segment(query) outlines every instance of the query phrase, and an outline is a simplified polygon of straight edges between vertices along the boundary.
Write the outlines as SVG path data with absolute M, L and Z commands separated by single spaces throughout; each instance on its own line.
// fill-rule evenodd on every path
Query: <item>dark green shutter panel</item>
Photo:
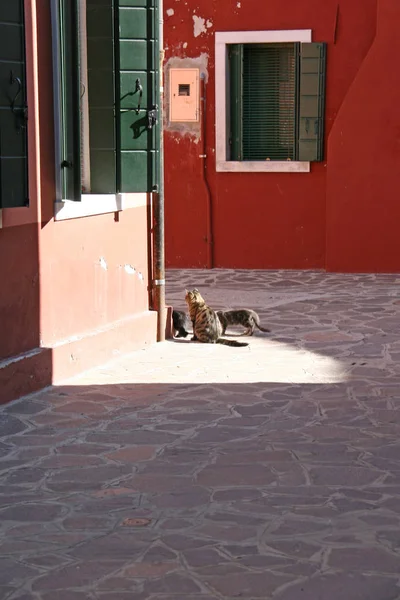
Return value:
M 56 177 L 59 199 L 68 200 L 81 200 L 81 169 L 80 146 L 80 97 L 79 58 L 79 19 L 78 0 L 57 0 L 52 3 L 53 33 L 53 47 L 55 99 L 56 166 Z
M 117 81 L 117 97 L 119 101 L 117 107 L 117 166 L 119 192 L 149 192 L 157 185 L 158 179 L 159 151 L 159 123 L 161 116 L 157 115 L 157 125 L 152 116 L 156 117 L 155 106 L 159 104 L 158 94 L 159 84 L 158 12 L 156 0 L 118 0 L 118 23 L 119 51 L 117 57 L 117 68 L 119 72 L 119 81 Z
M 230 117 L 231 125 L 230 136 L 231 160 L 238 161 L 243 160 L 243 44 L 234 44 L 229 46 L 230 74 Z
M 90 167 L 90 193 L 116 193 L 116 138 L 115 115 L 115 76 L 114 33 L 114 0 L 87 0 L 86 22 L 87 28 L 87 57 L 89 108 Z
M 254 44 L 232 45 L 230 49 L 230 71 L 231 113 L 230 117 L 231 127 L 230 137 L 231 149 L 231 160 L 294 160 L 296 147 L 295 139 L 296 131 L 296 65 L 295 44 Z
M 294 158 L 295 137 L 295 61 L 293 44 L 245 44 L 244 49 L 243 106 L 243 160 L 285 160 Z
M 24 15 L 23 0 L 1 0 L 0 5 L 0 208 L 28 206 L 28 184 L 26 102 L 25 48 L 24 39 Z
M 326 43 L 301 43 L 300 48 L 299 81 L 299 128 L 298 151 L 298 161 L 322 161 L 324 149 L 324 125 L 325 93 Z

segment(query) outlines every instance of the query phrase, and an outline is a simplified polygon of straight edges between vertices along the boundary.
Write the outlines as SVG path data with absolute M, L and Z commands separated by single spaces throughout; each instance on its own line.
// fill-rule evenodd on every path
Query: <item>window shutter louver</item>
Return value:
M 243 44 L 232 44 L 229 48 L 230 72 L 230 121 L 231 125 L 230 134 L 230 146 L 231 160 L 243 160 Z
M 296 92 L 295 85 L 295 57 L 293 44 L 262 44 L 252 45 L 244 45 L 243 107 L 243 160 L 285 160 L 294 158 L 295 138 Z
M 52 3 L 53 35 L 53 53 L 54 67 L 53 71 L 54 87 L 55 128 L 56 150 L 56 179 L 58 200 L 81 200 L 81 194 L 80 104 L 79 59 L 79 11 L 78 0 L 57 0 Z
M 326 43 L 301 43 L 300 47 L 299 78 L 299 123 L 298 146 L 298 161 L 322 161 L 324 152 L 324 125 L 325 91 L 326 49 Z

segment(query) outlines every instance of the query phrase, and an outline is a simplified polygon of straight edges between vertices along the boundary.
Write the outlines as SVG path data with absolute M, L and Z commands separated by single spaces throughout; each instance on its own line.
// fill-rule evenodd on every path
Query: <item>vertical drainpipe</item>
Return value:
M 163 131 L 163 66 L 164 60 L 163 37 L 163 0 L 156 0 L 154 13 L 155 17 L 155 25 L 159 30 L 159 52 L 157 57 L 157 49 L 155 58 L 159 63 L 159 83 L 160 91 L 156 100 L 156 104 L 158 104 L 159 135 L 159 157 L 157 163 L 158 176 L 157 179 L 158 186 L 152 195 L 153 201 L 153 306 L 157 313 L 157 341 L 165 341 L 165 335 L 166 314 L 165 299 L 165 256 L 164 223 L 164 174 Z

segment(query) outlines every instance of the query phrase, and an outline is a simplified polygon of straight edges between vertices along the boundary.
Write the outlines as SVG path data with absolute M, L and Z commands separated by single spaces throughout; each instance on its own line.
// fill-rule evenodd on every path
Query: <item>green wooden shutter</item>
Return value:
M 114 0 L 104 0 L 100 3 L 95 0 L 87 0 L 87 9 L 86 13 L 87 25 L 87 55 L 89 106 L 90 169 L 90 193 L 104 193 L 116 193 L 116 143 L 115 120 L 115 76 L 114 37 Z
M 159 124 L 149 127 L 149 111 L 159 104 L 157 100 L 159 87 L 158 78 L 159 69 L 157 7 L 157 0 L 118 0 L 118 24 L 119 50 L 117 56 L 117 69 L 119 73 L 117 84 L 117 112 L 119 116 L 117 123 L 117 155 L 118 187 L 121 192 L 149 192 L 156 186 L 159 160 Z
M 229 142 L 231 150 L 231 160 L 238 161 L 243 160 L 243 44 L 232 44 L 229 48 L 230 74 L 230 117 L 231 125 Z
M 53 31 L 53 66 L 55 125 L 56 153 L 56 174 L 57 200 L 81 200 L 80 127 L 80 105 L 79 56 L 79 15 L 78 0 L 56 0 L 51 3 L 52 9 Z
M 23 0 L 2 0 L 0 4 L 0 208 L 28 206 L 27 128 L 26 130 L 26 98 L 25 48 L 24 39 L 24 13 Z M 14 99 L 14 112 L 10 109 Z
M 322 161 L 324 152 L 324 125 L 325 93 L 326 43 L 301 43 L 300 48 L 299 77 L 299 123 L 298 146 L 298 161 Z

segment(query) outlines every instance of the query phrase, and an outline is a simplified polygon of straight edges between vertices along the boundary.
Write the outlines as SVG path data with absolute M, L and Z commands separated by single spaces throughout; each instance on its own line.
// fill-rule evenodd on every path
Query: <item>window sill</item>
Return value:
M 216 172 L 271 172 L 280 173 L 284 172 L 297 173 L 306 173 L 310 172 L 310 162 L 294 161 L 217 161 L 216 166 Z
M 146 206 L 148 202 L 148 193 L 125 193 L 123 194 L 86 194 L 82 196 L 80 201 L 72 201 L 68 200 L 62 201 L 56 201 L 54 207 L 54 220 L 58 221 L 119 212 L 128 209 Z

